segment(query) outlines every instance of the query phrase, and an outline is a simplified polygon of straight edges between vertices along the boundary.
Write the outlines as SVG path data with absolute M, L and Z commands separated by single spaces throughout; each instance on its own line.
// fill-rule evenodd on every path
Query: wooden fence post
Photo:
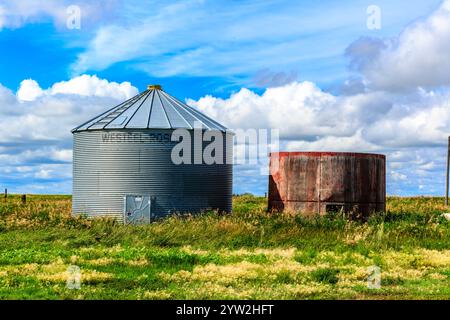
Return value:
M 446 190 L 445 201 L 445 205 L 448 206 L 449 190 L 449 178 L 450 160 L 450 137 L 449 135 L 448 142 L 447 159 L 446 177 Z

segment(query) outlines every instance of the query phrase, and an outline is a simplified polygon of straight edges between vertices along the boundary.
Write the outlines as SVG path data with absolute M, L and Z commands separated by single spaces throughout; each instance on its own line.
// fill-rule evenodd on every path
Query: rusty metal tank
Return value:
M 329 212 L 345 212 L 356 213 L 365 217 L 372 213 L 385 211 L 386 191 L 385 156 L 378 154 L 327 152 L 279 152 L 270 154 L 269 194 L 268 207 L 270 211 L 289 211 L 300 212 L 305 215 L 323 215 Z

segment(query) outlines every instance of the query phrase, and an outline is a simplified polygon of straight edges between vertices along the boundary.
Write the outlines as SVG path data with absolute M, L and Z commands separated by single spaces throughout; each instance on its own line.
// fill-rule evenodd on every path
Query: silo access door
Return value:
M 147 195 L 126 195 L 124 198 L 124 224 L 134 224 L 147 223 L 151 222 L 151 197 Z

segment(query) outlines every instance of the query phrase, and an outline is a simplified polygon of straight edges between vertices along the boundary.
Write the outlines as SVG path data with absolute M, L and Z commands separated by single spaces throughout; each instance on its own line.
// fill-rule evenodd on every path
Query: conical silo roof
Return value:
M 172 96 L 163 91 L 160 85 L 150 85 L 147 90 L 116 106 L 97 116 L 72 130 L 72 133 L 76 132 L 94 130 L 129 129 L 177 129 L 179 128 L 192 129 L 197 121 L 205 129 L 219 130 L 225 132 L 227 128 L 193 108 L 189 106 Z

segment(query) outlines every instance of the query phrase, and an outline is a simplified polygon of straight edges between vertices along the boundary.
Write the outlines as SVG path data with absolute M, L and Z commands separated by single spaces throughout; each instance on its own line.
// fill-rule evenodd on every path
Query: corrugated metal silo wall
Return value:
M 173 130 L 101 130 L 78 132 L 74 133 L 73 180 L 73 213 L 91 216 L 111 216 L 121 220 L 123 216 L 123 197 L 128 194 L 137 195 L 152 195 L 152 217 L 162 217 L 171 213 L 180 212 L 189 212 L 194 213 L 208 209 L 216 209 L 226 212 L 231 212 L 232 198 L 232 166 L 231 162 L 209 165 L 204 164 L 188 165 L 175 165 L 171 160 L 171 154 L 173 146 L 178 143 L 170 141 Z M 224 153 L 228 160 L 232 159 L 233 144 L 231 139 L 231 143 L 224 143 Z
M 386 195 L 385 168 L 385 156 L 376 154 L 307 152 L 281 152 L 271 154 L 269 184 L 269 210 L 277 210 L 300 211 L 306 214 L 323 214 L 330 210 L 342 207 L 347 210 L 357 210 L 365 215 L 375 212 L 385 211 Z

